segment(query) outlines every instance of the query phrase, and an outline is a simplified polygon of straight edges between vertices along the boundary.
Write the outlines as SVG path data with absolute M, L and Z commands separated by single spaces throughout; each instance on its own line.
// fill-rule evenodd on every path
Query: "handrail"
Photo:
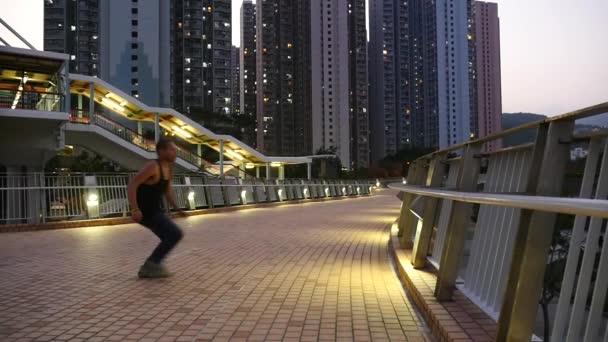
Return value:
M 150 152 L 156 151 L 155 150 L 154 142 L 135 131 L 106 116 L 99 113 L 94 113 L 92 120 L 88 111 L 76 109 L 72 109 L 70 120 L 73 122 L 89 124 L 94 124 L 105 129 L 126 141 L 128 141 Z M 178 144 L 175 143 L 179 157 L 199 167 L 203 164 L 207 166 L 212 166 L 213 164 L 209 162 L 202 157 Z M 140 143 L 135 143 L 134 140 L 130 140 L 110 130 L 99 123 L 98 120 L 104 121 L 113 126 L 115 126 L 123 130 L 132 136 L 141 141 Z M 80 112 L 84 114 L 81 118 L 73 115 Z
M 608 113 L 608 102 L 603 103 L 555 116 L 525 124 L 505 130 L 501 131 L 497 133 L 473 140 L 454 145 L 447 148 L 430 153 L 419 158 L 420 159 L 428 159 L 435 155 L 451 152 L 462 148 L 472 144 L 477 144 L 495 140 L 527 129 L 536 128 L 542 125 L 557 121 L 570 120 L 578 120 L 601 114 Z
M 589 199 L 579 198 L 568 198 L 541 196 L 519 195 L 488 193 L 464 192 L 423 187 L 419 186 L 405 185 L 398 183 L 392 183 L 387 186 L 392 189 L 401 191 L 416 195 L 451 200 L 468 203 L 492 205 L 522 209 L 535 210 L 556 213 L 575 215 L 589 216 L 601 218 L 608 218 L 608 200 Z

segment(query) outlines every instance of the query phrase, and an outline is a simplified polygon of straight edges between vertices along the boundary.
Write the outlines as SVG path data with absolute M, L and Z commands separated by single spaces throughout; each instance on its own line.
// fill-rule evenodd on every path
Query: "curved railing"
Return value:
M 500 133 L 431 153 L 412 162 L 408 171 L 407 184 L 393 183 L 388 186 L 404 194 L 398 225 L 401 247 L 411 250 L 411 262 L 415 268 L 436 267 L 435 297 L 440 301 L 451 300 L 455 288 L 459 290 L 497 322 L 497 341 L 530 341 L 533 335 L 557 341 L 585 341 L 608 340 L 608 234 L 603 225 L 608 216 L 608 133 L 600 128 L 585 134 L 579 134 L 575 127 L 576 120 L 608 112 L 608 102 L 507 130 Z M 529 128 L 537 131 L 534 143 L 492 151 L 489 143 Z M 536 325 L 537 310 L 543 310 L 544 328 L 539 329 Z M 574 149 L 588 153 L 578 161 Z

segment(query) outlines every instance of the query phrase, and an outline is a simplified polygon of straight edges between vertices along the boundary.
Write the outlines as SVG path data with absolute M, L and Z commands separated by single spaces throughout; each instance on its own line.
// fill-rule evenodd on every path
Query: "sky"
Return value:
M 496 0 L 499 6 L 501 38 L 502 94 L 503 112 L 529 112 L 552 116 L 584 107 L 608 101 L 608 12 L 608 0 Z M 43 48 L 43 0 L 0 0 L 0 17 L 10 24 L 37 48 Z M 233 0 L 233 43 L 239 46 L 240 16 L 241 0 Z M 0 26 L 0 36 L 14 46 L 23 46 L 9 33 Z

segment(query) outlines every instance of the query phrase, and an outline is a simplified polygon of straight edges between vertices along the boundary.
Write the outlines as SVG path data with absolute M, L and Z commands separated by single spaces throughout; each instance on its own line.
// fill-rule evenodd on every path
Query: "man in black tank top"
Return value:
M 176 147 L 172 141 L 163 137 L 157 142 L 156 149 L 158 159 L 147 163 L 130 181 L 128 187 L 128 198 L 131 208 L 131 214 L 134 221 L 139 223 L 151 230 L 161 241 L 140 269 L 138 274 L 140 278 L 158 278 L 171 276 L 162 263 L 164 259 L 183 237 L 182 230 L 163 212 L 163 196 L 171 206 L 181 212 L 176 203 L 175 196 L 172 186 L 171 166 L 176 160 Z

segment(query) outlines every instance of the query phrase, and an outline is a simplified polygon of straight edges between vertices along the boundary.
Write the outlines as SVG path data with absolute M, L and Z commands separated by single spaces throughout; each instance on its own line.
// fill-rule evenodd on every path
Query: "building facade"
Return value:
M 122 90 L 146 103 L 156 106 L 167 106 L 171 104 L 170 71 L 169 7 L 167 2 L 160 0 L 132 1 L 113 0 L 100 1 L 100 39 L 101 43 L 100 64 L 101 68 L 100 77 L 105 80 L 115 85 Z
M 256 103 L 257 119 L 257 148 L 270 155 L 307 155 L 312 153 L 312 128 L 310 27 L 311 21 L 310 0 L 295 1 L 281 0 L 257 1 L 256 34 L 256 65 L 257 99 Z
M 431 147 L 447 148 L 446 147 L 467 141 L 471 138 L 471 110 L 470 65 L 470 49 L 469 42 L 472 38 L 469 29 L 471 22 L 471 0 L 436 0 L 437 41 L 437 56 L 439 112 L 439 129 L 438 144 Z
M 98 76 L 115 84 L 122 90 L 152 105 L 171 106 L 185 113 L 191 113 L 195 107 L 198 113 L 207 112 L 230 113 L 232 104 L 231 23 L 231 0 L 87 0 L 81 1 L 55 0 L 45 2 L 45 50 L 67 53 L 72 56 L 71 71 L 79 73 Z
M 313 0 L 311 4 L 312 100 L 312 121 L 313 151 L 335 149 L 342 162 L 342 166 L 350 169 L 369 166 L 369 128 L 367 88 L 367 57 L 365 15 L 365 1 Z
M 478 116 L 478 134 L 481 138 L 501 131 L 502 104 L 501 95 L 500 39 L 498 9 L 498 4 L 478 1 L 474 1 L 474 37 L 476 52 L 476 97 Z M 495 140 L 487 143 L 487 148 L 491 151 L 498 150 L 501 146 L 501 140 Z
M 470 82 L 475 78 L 470 52 L 474 45 L 471 41 L 471 1 L 445 0 L 428 1 L 424 0 L 412 0 L 405 2 L 393 0 L 373 0 L 370 4 L 370 90 L 372 142 L 372 160 L 377 161 L 404 148 L 442 148 L 468 140 L 475 125 L 471 120 L 472 105 L 470 100 L 473 87 Z
M 172 101 L 175 108 L 185 113 L 200 112 L 212 112 L 226 114 L 230 114 L 232 107 L 232 81 L 231 0 L 172 0 L 171 5 L 171 42 L 172 60 L 171 67 L 172 71 L 171 84 L 173 91 Z
M 243 141 L 252 147 L 257 147 L 257 126 L 256 95 L 257 91 L 256 74 L 256 53 L 257 49 L 256 30 L 256 5 L 250 0 L 245 0 L 242 4 L 240 16 L 241 30 L 240 57 L 239 97 L 240 114 L 245 118 L 239 121 L 247 123 L 243 128 Z
M 99 53 L 100 49 L 99 30 L 99 0 L 72 1 L 68 0 L 44 0 L 44 50 L 70 54 L 70 72 L 95 76 L 99 75 Z
M 407 111 L 410 95 L 407 85 L 409 81 L 409 59 L 408 50 L 409 44 L 408 7 L 407 3 L 393 0 L 371 0 L 370 5 L 369 77 L 369 81 L 371 144 L 371 157 L 374 162 L 411 145 L 411 122 L 410 115 Z
M 230 103 L 231 107 L 230 115 L 240 115 L 240 68 L 241 70 L 240 61 L 240 48 L 232 45 L 231 58 L 231 62 L 232 64 L 231 69 L 232 73 L 231 84 L 232 87 L 231 92 L 231 101 Z

